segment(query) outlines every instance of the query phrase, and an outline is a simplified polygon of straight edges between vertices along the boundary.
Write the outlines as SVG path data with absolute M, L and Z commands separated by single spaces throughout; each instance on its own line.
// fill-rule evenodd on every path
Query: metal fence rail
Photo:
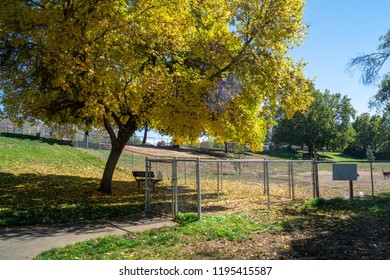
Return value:
M 390 161 L 348 161 L 338 162 L 334 161 L 292 160 L 221 160 L 172 158 L 174 159 L 146 159 L 146 170 L 163 174 L 164 180 L 155 188 L 146 187 L 146 211 L 175 215 L 179 212 L 197 212 L 199 217 L 203 214 L 221 212 L 243 211 L 254 208 L 265 207 L 269 208 L 274 204 L 296 199 L 325 198 L 349 198 L 350 190 L 348 181 L 334 181 L 332 175 L 332 164 L 337 163 L 352 163 L 357 164 L 358 178 L 354 183 L 354 198 L 367 198 L 390 193 L 390 175 L 385 177 L 384 172 L 390 171 Z M 146 186 L 151 185 L 146 181 Z

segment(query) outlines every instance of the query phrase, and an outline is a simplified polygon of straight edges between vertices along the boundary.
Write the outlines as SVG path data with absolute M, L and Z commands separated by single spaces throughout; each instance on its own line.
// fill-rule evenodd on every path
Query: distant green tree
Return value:
M 357 117 L 355 121 L 352 125 L 356 132 L 355 143 L 363 149 L 366 154 L 368 149 L 372 149 L 374 152 L 378 150 L 382 144 L 383 145 L 387 138 L 387 134 L 383 123 L 381 117 L 377 115 L 371 116 L 367 113 L 363 113 Z
M 381 145 L 378 148 L 376 152 L 376 158 L 379 159 L 386 159 L 386 160 L 390 159 L 390 106 L 388 105 L 382 110 L 381 121 L 381 126 L 378 130 L 378 133 L 382 135 L 380 136 L 383 137 Z
M 350 155 L 369 159 L 374 157 L 383 159 L 384 158 L 389 158 L 390 152 L 390 147 L 389 143 L 390 135 L 390 116 L 389 111 L 385 110 L 382 116 L 378 115 L 371 116 L 367 113 L 364 113 L 358 116 L 355 121 L 352 125 L 356 133 L 354 142 L 345 150 L 346 154 Z
M 370 108 L 374 108 L 378 111 L 382 111 L 387 108 L 390 109 L 390 74 L 385 74 L 379 86 L 379 89 L 377 93 L 370 99 L 370 103 L 369 104 Z
M 354 131 L 351 125 L 351 121 L 356 112 L 350 103 L 350 99 L 338 93 L 332 94 L 328 91 L 322 93 L 318 90 L 313 89 L 313 96 L 314 100 L 305 112 L 298 112 L 291 118 L 283 117 L 276 126 L 273 131 L 273 142 L 277 144 L 283 144 L 307 146 L 312 156 L 315 148 L 326 147 L 335 150 L 342 150 L 347 147 L 349 143 L 353 141 Z

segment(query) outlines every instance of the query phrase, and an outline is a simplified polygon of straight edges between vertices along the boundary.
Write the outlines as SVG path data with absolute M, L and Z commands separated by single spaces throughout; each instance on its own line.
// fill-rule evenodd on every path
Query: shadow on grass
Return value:
M 139 190 L 136 186 L 136 182 L 114 181 L 112 187 L 113 195 L 104 195 L 97 191 L 100 181 L 95 178 L 87 178 L 76 176 L 56 175 L 24 174 L 16 175 L 9 173 L 0 173 L 0 227 L 73 223 L 91 221 L 125 216 L 143 211 L 144 195 L 144 190 Z
M 56 144 L 59 145 L 64 145 L 71 146 L 73 142 L 65 140 L 61 140 L 46 138 L 37 136 L 21 134 L 12 133 L 8 133 L 2 132 L 0 135 L 3 137 L 14 138 L 23 140 L 40 141 L 40 142 L 52 145 Z
M 282 258 L 293 259 L 341 260 L 379 260 L 390 259 L 390 198 L 380 198 L 372 200 L 334 200 L 326 201 L 320 205 L 317 209 L 326 209 L 326 212 L 318 211 L 312 211 L 304 212 L 303 216 L 296 217 L 285 223 L 284 227 L 292 237 L 291 243 L 288 250 L 282 250 L 278 253 Z M 297 213 L 291 212 L 288 214 L 297 215 Z

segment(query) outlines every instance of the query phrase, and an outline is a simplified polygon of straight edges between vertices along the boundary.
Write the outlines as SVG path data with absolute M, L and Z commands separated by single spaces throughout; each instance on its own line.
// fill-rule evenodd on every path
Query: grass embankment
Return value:
M 138 190 L 129 170 L 118 168 L 114 177 L 113 186 L 113 194 L 104 196 L 97 191 L 105 162 L 106 161 L 83 151 L 55 141 L 34 137 L 27 137 L 19 138 L 0 136 L 0 226 L 20 226 L 46 224 L 70 223 L 95 220 L 120 216 L 125 216 L 137 212 L 142 211 L 144 199 L 142 190 Z
M 178 226 L 148 231 L 140 233 L 130 233 L 124 236 L 108 236 L 83 242 L 57 249 L 53 249 L 40 255 L 36 259 L 92 259 L 96 260 L 113 259 L 292 259 L 388 259 L 390 255 L 390 198 L 380 198 L 375 200 L 361 200 L 351 201 L 339 199 L 327 201 L 321 199 L 298 203 L 270 211 L 262 210 L 225 215 L 218 215 L 206 216 L 201 220 L 197 220 L 195 214 L 185 214 L 177 216 Z

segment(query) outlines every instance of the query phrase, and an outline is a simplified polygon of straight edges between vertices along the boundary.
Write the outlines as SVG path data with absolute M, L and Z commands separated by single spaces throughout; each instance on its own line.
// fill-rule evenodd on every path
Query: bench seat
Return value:
M 141 182 L 145 182 L 146 180 L 146 171 L 132 171 L 132 173 L 134 177 L 138 184 L 138 188 L 142 187 L 141 186 Z M 149 180 L 152 184 L 152 185 L 155 190 L 155 184 L 163 180 L 162 178 L 156 178 L 154 172 L 152 171 L 150 172 L 149 173 Z

